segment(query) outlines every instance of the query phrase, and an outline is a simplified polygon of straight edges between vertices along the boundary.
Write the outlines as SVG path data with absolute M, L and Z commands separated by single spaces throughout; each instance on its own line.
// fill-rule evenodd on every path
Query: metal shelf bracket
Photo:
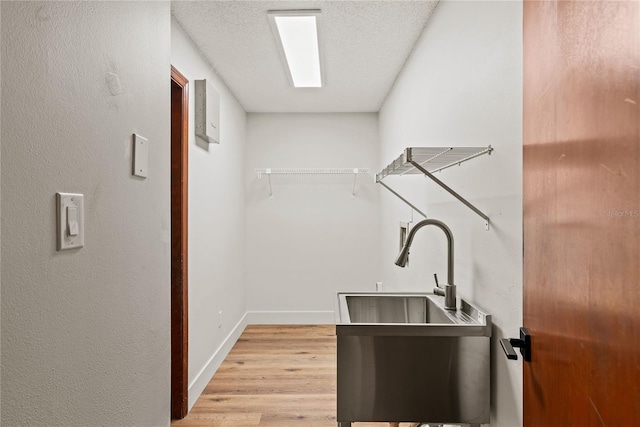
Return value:
M 471 203 L 439 179 L 434 176 L 435 172 L 441 171 L 455 165 L 459 165 L 464 162 L 484 154 L 491 154 L 493 149 L 490 145 L 486 147 L 407 147 L 398 158 L 376 175 L 376 181 L 417 212 L 426 218 L 427 216 L 419 209 L 382 181 L 387 175 L 399 175 L 420 173 L 427 177 L 449 193 L 483 219 L 486 231 L 490 229 L 490 218 Z M 430 171 L 426 168 L 431 165 Z
M 415 211 L 424 217 L 425 219 L 428 218 L 427 215 L 414 205 L 405 198 L 398 193 L 389 186 L 380 180 L 380 181 L 377 182 L 409 206 Z
M 485 229 L 489 230 L 490 225 L 490 221 L 489 217 L 460 195 L 459 194 L 429 172 L 420 165 L 414 161 L 410 162 L 427 177 L 434 181 L 437 184 L 452 195 L 466 206 L 473 211 L 478 215 L 485 220 Z

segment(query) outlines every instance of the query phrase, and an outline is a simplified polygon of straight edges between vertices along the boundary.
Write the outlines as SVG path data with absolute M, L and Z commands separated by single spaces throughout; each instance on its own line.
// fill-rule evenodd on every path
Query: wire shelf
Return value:
M 272 175 L 326 175 L 324 174 L 339 175 L 368 174 L 370 170 L 367 168 L 279 168 L 262 168 L 260 169 L 255 169 L 258 179 L 261 179 L 263 174 Z
M 273 184 L 305 184 L 309 185 L 328 184 L 340 184 L 348 182 L 352 183 L 352 197 L 355 197 L 356 182 L 358 175 L 369 175 L 370 168 L 276 168 L 261 168 L 255 170 L 258 179 L 268 178 L 269 194 L 273 198 Z
M 493 149 L 490 145 L 486 147 L 407 147 L 401 155 L 380 172 L 376 174 L 376 182 L 378 183 L 416 211 L 426 218 L 426 214 L 388 185 L 382 181 L 386 176 L 393 175 L 421 174 L 430 179 L 465 205 L 485 220 L 485 228 L 489 230 L 489 217 L 442 181 L 434 176 L 434 173 L 462 163 L 485 154 L 491 154 Z
M 430 173 L 434 173 L 462 163 L 485 154 L 490 154 L 494 149 L 490 146 L 485 147 L 409 147 L 404 150 L 402 154 L 376 175 L 376 182 L 380 181 L 389 175 L 424 174 L 421 170 L 415 166 L 414 162 L 418 164 Z

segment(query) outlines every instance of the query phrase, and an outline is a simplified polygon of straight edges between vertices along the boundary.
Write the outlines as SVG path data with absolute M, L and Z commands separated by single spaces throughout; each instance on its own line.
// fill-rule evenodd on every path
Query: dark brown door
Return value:
M 188 351 L 187 248 L 188 156 L 188 80 L 172 66 L 171 69 L 171 230 L 171 274 L 172 278 L 171 291 L 171 410 L 172 418 L 177 419 L 184 418 L 188 411 Z
M 640 421 L 640 1 L 524 1 L 524 325 L 532 335 L 532 362 L 524 365 L 524 418 L 526 427 L 556 426 L 636 426 Z

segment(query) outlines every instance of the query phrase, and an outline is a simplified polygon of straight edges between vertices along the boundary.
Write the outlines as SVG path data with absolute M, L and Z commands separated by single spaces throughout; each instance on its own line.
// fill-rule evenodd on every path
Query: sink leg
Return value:
M 337 427 L 351 427 L 352 425 L 352 423 L 350 422 L 338 422 L 337 425 Z

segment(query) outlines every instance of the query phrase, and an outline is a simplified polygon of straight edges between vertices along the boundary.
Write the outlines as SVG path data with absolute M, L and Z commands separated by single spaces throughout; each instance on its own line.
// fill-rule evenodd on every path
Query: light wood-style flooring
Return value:
M 252 325 L 247 327 L 186 418 L 172 423 L 172 427 L 219 427 L 254 426 L 289 427 L 336 427 L 336 348 L 335 325 Z M 389 427 L 389 423 L 354 423 L 354 427 Z M 400 424 L 401 427 L 409 427 L 411 424 Z

